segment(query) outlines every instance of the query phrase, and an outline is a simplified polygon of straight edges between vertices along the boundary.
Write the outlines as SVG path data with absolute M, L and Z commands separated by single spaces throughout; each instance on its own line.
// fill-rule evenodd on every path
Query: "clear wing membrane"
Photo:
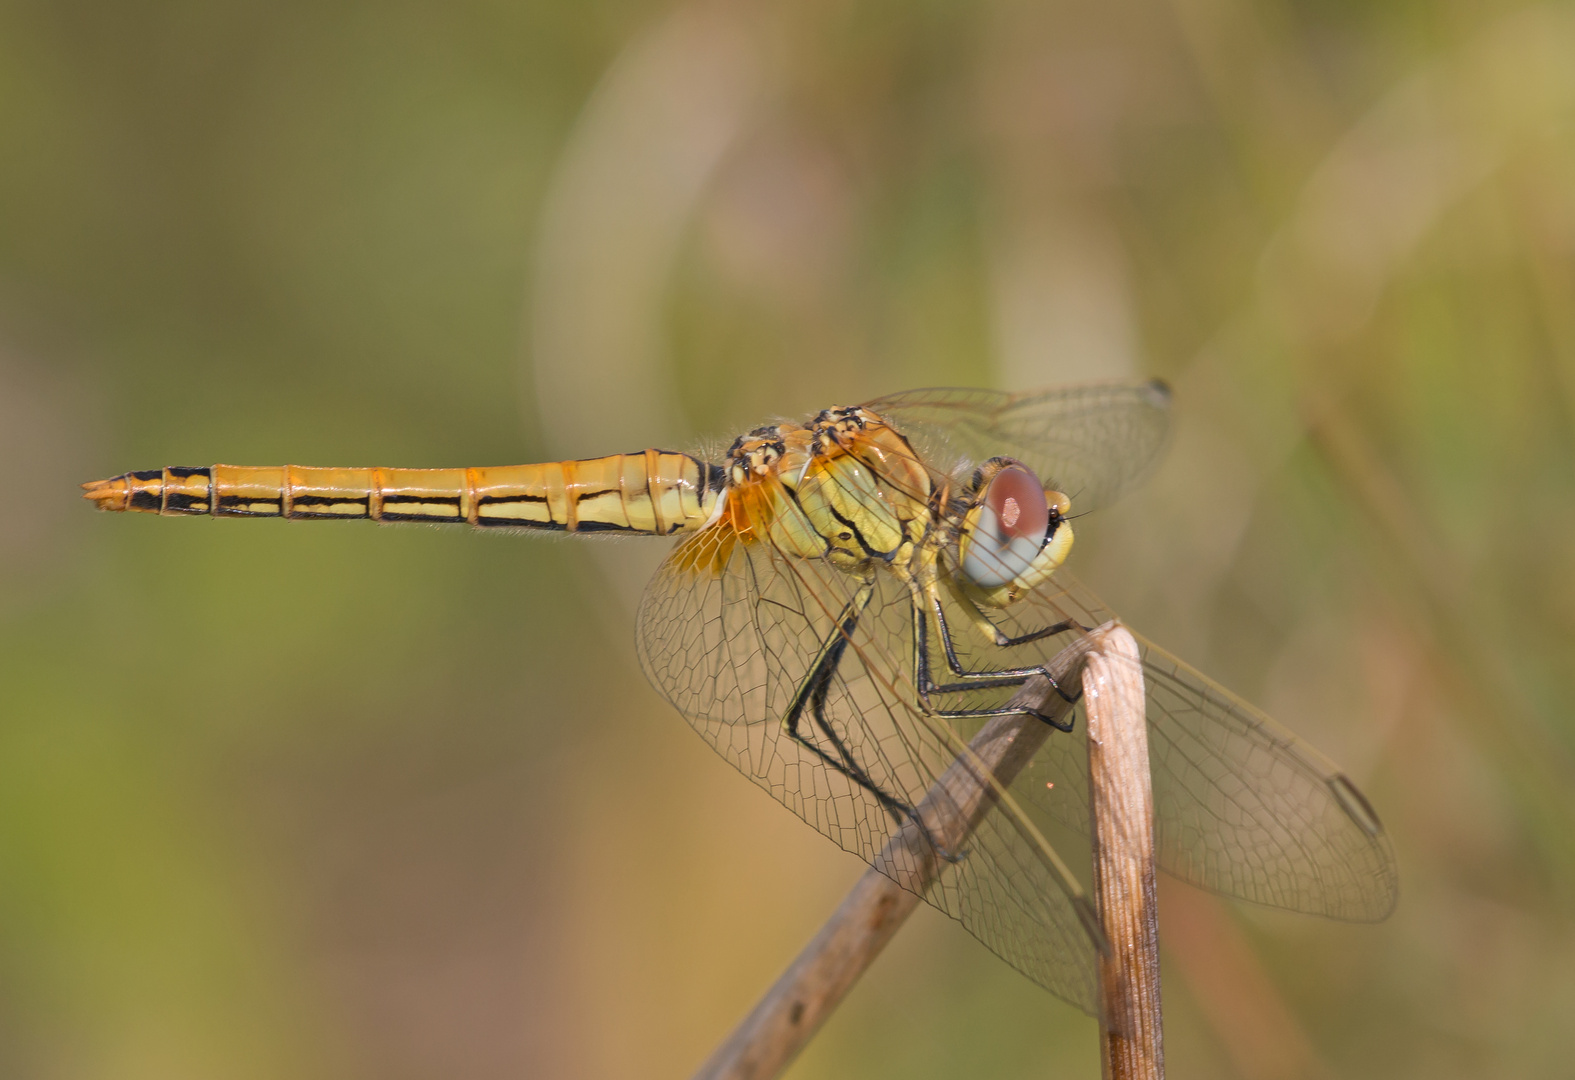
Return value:
M 1392 911 L 1397 899 L 1397 875 L 1392 848 L 1370 806 L 1330 761 L 1265 715 L 1160 648 L 1139 637 L 1144 668 L 1158 861 L 1168 873 L 1199 887 L 1263 905 L 1351 921 L 1379 921 Z M 1049 740 L 1011 789 L 1020 802 L 1084 836 L 1089 831 L 1086 744 L 1075 738 Z M 1064 612 L 1090 625 L 1112 617 L 1084 588 L 1070 585 L 1065 574 L 1036 602 L 1040 618 Z M 1030 646 L 1041 656 L 1053 655 L 1059 644 L 1042 642 Z
M 880 567 L 867 579 L 712 527 L 680 542 L 646 590 L 639 614 L 638 649 L 647 675 L 720 755 L 819 831 L 911 890 L 920 891 L 920 866 L 883 862 L 882 851 L 901 825 L 881 801 L 834 763 L 854 764 L 874 786 L 912 807 L 920 803 L 982 721 L 941 719 L 918 708 L 911 595 L 896 575 Z M 1398 885 L 1393 852 L 1372 810 L 1332 764 L 1264 715 L 1153 645 L 1142 643 L 1160 866 L 1191 884 L 1256 903 L 1347 920 L 1379 920 L 1394 907 Z M 1001 454 L 1015 457 L 1070 494 L 1079 509 L 1111 500 L 1150 469 L 1165 443 L 1168 395 L 1160 384 L 1142 383 L 1013 395 L 981 391 L 918 391 L 869 403 L 912 441 L 922 460 L 949 473 Z M 923 896 L 1038 984 L 1092 1013 L 1095 1006 L 1095 948 L 1060 880 L 1004 811 L 985 815 L 958 862 L 947 864 Z M 1008 790 L 1041 832 L 1088 836 L 1087 748 L 1080 730 L 1052 733 Z M 1070 620 L 1089 628 L 1114 617 L 1062 571 L 1052 581 L 992 618 L 1010 637 Z M 954 595 L 942 603 L 961 668 L 976 671 L 1038 666 L 1074 641 L 1080 629 L 1006 649 L 973 632 Z M 825 691 L 822 728 L 806 709 L 794 738 L 783 723 L 828 641 L 836 641 L 859 590 L 874 590 Z M 933 700 L 939 709 L 974 710 L 1001 706 L 1013 691 L 1008 687 L 948 693 Z M 939 680 L 950 679 L 932 630 L 929 663 Z
M 879 856 L 899 825 L 875 797 L 784 731 L 782 717 L 860 582 L 823 561 L 788 558 L 764 544 L 739 544 L 717 575 L 696 575 L 680 545 L 652 581 L 640 608 L 638 641 L 642 664 L 655 684 L 725 759 L 826 836 L 915 892 L 919 866 L 883 863 Z M 942 869 L 940 878 L 923 895 L 1029 978 L 1088 1012 L 1094 1010 L 1094 946 L 1053 872 L 1001 813 L 987 814 L 967 843 L 965 858 Z M 887 574 L 879 574 L 874 597 L 853 634 L 824 706 L 836 738 L 880 788 L 916 806 L 957 754 L 932 719 L 918 715 L 911 680 L 899 658 L 910 637 L 911 605 L 906 589 Z M 799 729 L 827 755 L 839 754 L 832 740 L 806 714 Z M 706 543 L 703 532 L 686 543 Z
M 1168 437 L 1170 392 L 1163 382 L 1153 381 L 1089 385 L 1018 394 L 978 389 L 925 389 L 895 394 L 866 403 L 907 437 L 925 462 L 950 474 L 996 456 L 1011 456 L 1027 464 L 1046 484 L 1071 496 L 1074 513 L 1107 505 L 1148 474 L 1160 458 Z

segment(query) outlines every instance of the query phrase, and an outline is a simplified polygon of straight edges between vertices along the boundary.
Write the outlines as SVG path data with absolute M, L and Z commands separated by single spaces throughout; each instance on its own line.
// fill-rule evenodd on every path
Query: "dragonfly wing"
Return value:
M 911 651 L 911 603 L 907 589 L 885 572 L 875 577 L 873 597 L 852 634 L 823 704 L 829 733 L 806 714 L 799 725 L 810 746 L 795 740 L 782 725 L 790 705 L 863 582 L 824 561 L 788 557 L 764 543 L 747 543 L 707 529 L 679 545 L 650 584 L 641 605 L 637 642 L 642 664 L 654 684 L 726 760 L 823 834 L 957 920 L 993 951 L 1043 987 L 1090 1012 L 1095 1008 L 1094 947 L 1069 897 L 1043 857 L 1002 812 L 987 814 L 964 846 L 965 854 L 925 890 L 916 860 L 881 855 L 900 825 L 874 795 L 827 762 L 845 750 L 874 785 L 915 807 L 957 757 L 956 744 L 937 720 L 917 713 L 905 658 Z
M 904 434 L 924 460 L 947 473 L 973 467 L 994 456 L 1011 456 L 1024 462 L 1047 484 L 1068 494 L 1077 512 L 1106 505 L 1149 473 L 1158 461 L 1168 438 L 1170 391 L 1161 381 L 1097 384 L 1016 394 L 978 389 L 928 389 L 889 395 L 866 404 Z
M 1356 921 L 1379 921 L 1392 912 L 1397 899 L 1397 871 L 1392 848 L 1379 820 L 1360 792 L 1331 762 L 1262 713 L 1146 640 L 1142 647 L 1149 703 L 1148 711 L 1160 857 L 1167 870 L 1188 882 L 1266 905 Z
M 1354 921 L 1379 921 L 1392 911 L 1397 899 L 1397 871 L 1393 849 L 1375 813 L 1355 786 L 1330 761 L 1260 711 L 1158 647 L 1139 638 L 1145 677 L 1150 761 L 1154 794 L 1156 843 L 1160 865 L 1175 876 L 1206 889 L 1269 906 Z M 1015 796 L 1065 826 L 1087 834 L 1088 776 L 1086 744 L 1081 738 L 1048 741 L 1012 789 Z M 1035 619 L 1068 614 L 1089 626 L 1111 617 L 1087 591 L 1064 581 L 1046 590 Z M 1039 644 L 1043 655 L 1053 654 L 1058 644 Z

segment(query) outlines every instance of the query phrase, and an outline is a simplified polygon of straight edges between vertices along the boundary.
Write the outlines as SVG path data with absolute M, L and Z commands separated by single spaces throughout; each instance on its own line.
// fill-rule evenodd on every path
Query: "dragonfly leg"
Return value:
M 1010 669 L 1006 672 L 972 672 L 963 668 L 958 658 L 952 636 L 939 597 L 933 600 L 933 610 L 948 666 L 952 673 L 962 679 L 990 678 L 1002 674 L 1023 672 L 1043 674 L 1050 681 L 1058 694 L 1069 704 L 1075 704 L 1082 691 L 1070 695 L 1049 672 L 1041 668 Z M 1005 648 L 1017 646 L 1075 630 L 1087 632 L 1090 628 L 1068 618 L 1046 627 L 1015 637 L 1005 635 L 975 607 L 973 612 L 994 631 L 995 645 Z M 961 602 L 972 604 L 964 597 Z M 967 688 L 960 685 L 957 689 Z
M 861 766 L 825 714 L 825 706 L 836 672 L 860 617 L 873 595 L 873 585 L 864 585 L 843 611 L 833 632 L 824 642 L 782 721 L 784 732 L 823 762 L 868 792 L 899 825 L 907 819 L 913 822 L 929 846 L 946 862 L 959 862 L 963 855 L 950 852 L 937 841 L 914 807 L 880 787 Z M 834 758 L 802 731 L 802 720 L 807 709 L 822 737 L 837 751 Z
M 1029 715 L 1063 731 L 1070 732 L 1073 728 L 1073 721 L 1035 710 L 1002 707 L 978 709 L 939 709 L 930 704 L 931 695 L 1020 686 L 1034 675 L 1042 675 L 1048 679 L 1061 697 L 1070 704 L 1076 701 L 1078 695 L 1069 696 L 1050 672 L 1041 666 L 1015 668 L 978 672 L 965 670 L 958 661 L 944 614 L 937 601 L 932 610 L 950 670 L 960 681 L 938 684 L 930 673 L 929 618 L 916 598 L 913 608 L 914 669 L 921 705 L 933 715 L 949 719 L 965 719 L 1015 715 Z M 1025 636 L 1022 640 L 1033 640 L 1076 628 L 1078 624 L 1068 621 Z M 1007 639 L 1008 643 L 1018 643 L 1013 639 Z
M 959 586 L 955 577 L 946 577 L 943 581 L 949 586 L 948 590 L 976 630 L 997 648 L 1010 648 L 1075 630 L 1085 632 L 1091 629 L 1071 618 L 1016 636 L 1007 635 Z M 916 603 L 933 609 L 948 666 L 953 674 L 964 679 L 995 676 L 998 672 L 969 672 L 959 662 L 940 596 L 933 582 L 929 589 L 914 592 Z M 1044 675 L 1050 679 L 1057 692 L 1068 704 L 1075 703 L 1081 692 L 1068 694 L 1049 672 L 1045 670 Z M 1016 671 L 1030 671 L 1035 669 L 1009 669 Z

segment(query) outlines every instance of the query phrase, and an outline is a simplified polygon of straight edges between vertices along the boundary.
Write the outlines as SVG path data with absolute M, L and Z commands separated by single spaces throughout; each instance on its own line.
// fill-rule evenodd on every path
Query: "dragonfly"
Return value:
M 651 683 L 723 758 L 832 841 L 923 896 L 1038 985 L 1095 1014 L 1098 937 L 1079 884 L 1044 838 L 1049 825 L 1087 838 L 1090 826 L 1086 743 L 1074 736 L 1080 709 L 1034 710 L 1011 696 L 1065 647 L 1113 615 L 1063 567 L 1073 543 L 1072 517 L 1106 505 L 1148 475 L 1168 443 L 1171 392 L 1149 380 L 1011 393 L 979 389 L 918 389 L 747 431 L 717 460 L 658 448 L 591 459 L 498 467 L 441 469 L 200 466 L 140 470 L 82 486 L 99 509 L 174 515 L 468 524 L 480 528 L 679 538 L 643 594 L 637 617 L 637 656 Z M 1368 800 L 1332 762 L 1255 708 L 1141 637 L 1159 865 L 1180 880 L 1248 902 L 1351 921 L 1381 921 L 1396 905 L 1398 876 L 1392 846 Z M 940 776 L 966 753 L 967 739 L 993 718 L 1015 712 L 1056 727 L 960 848 L 952 850 L 924 820 Z M 906 826 L 932 847 L 933 877 L 892 861 L 890 842 Z

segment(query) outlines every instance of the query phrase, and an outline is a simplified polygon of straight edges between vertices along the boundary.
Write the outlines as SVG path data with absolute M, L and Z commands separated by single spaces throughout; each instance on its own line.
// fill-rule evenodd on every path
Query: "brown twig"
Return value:
M 932 848 L 911 821 L 888 842 L 877 865 L 920 865 L 904 887 L 873 868 L 866 872 L 812 941 L 695 1076 L 697 1080 L 763 1080 L 776 1076 L 791 1062 L 920 902 L 922 893 L 939 872 Z M 994 788 L 981 778 L 975 762 L 983 762 L 1003 788 L 1007 787 L 1048 737 L 1051 726 L 1032 717 L 1008 716 L 990 720 L 969 743 L 970 751 L 951 765 L 918 805 L 920 819 L 940 822 L 933 838 L 947 850 L 962 850 L 967 837 L 997 801 Z M 1058 684 L 1072 681 L 1091 652 L 1102 648 L 1112 627 L 1131 640 L 1117 624 L 1106 624 L 1061 651 L 1047 666 Z M 1047 678 L 1035 677 L 1014 696 L 1012 704 L 1060 715 L 1071 707 Z M 1141 678 L 1139 674 L 1138 723 L 1142 723 Z M 1153 889 L 1150 869 L 1149 896 Z
M 1119 623 L 1102 628 L 1098 645 L 1087 656 L 1082 676 L 1089 752 L 1095 903 L 1110 950 L 1099 955 L 1103 1076 L 1108 1080 L 1161 1080 L 1163 1063 L 1152 796 L 1150 779 L 1141 657 L 1132 635 Z

